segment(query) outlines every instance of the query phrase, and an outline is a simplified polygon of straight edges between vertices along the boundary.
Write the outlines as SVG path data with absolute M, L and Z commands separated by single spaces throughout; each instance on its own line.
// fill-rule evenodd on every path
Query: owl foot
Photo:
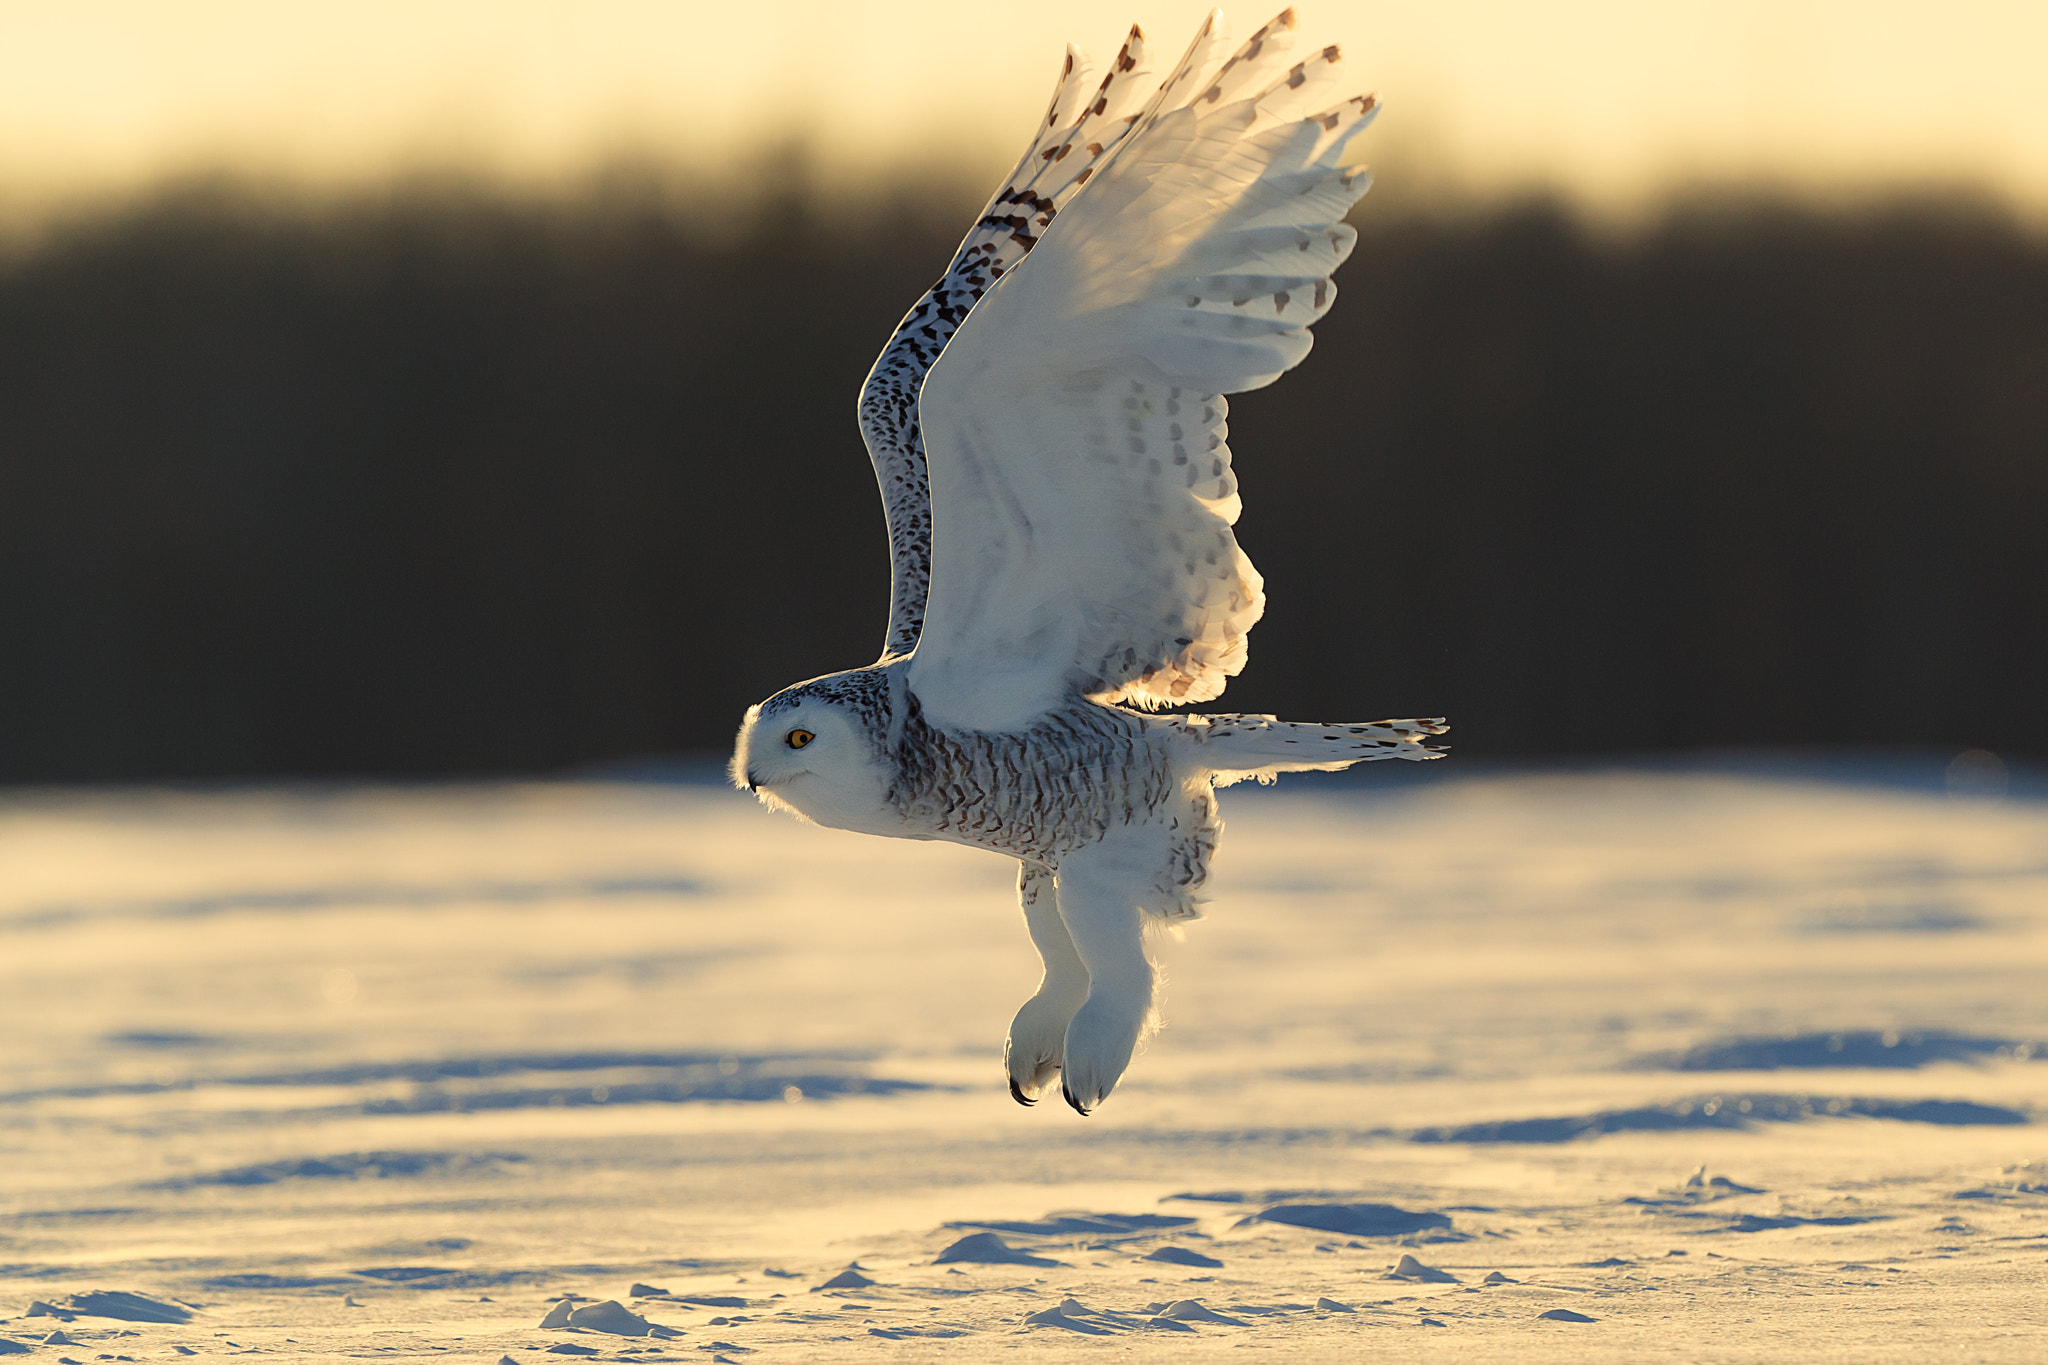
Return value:
M 1035 1103 L 1062 1066 L 1064 1040 L 1070 1020 L 1089 995 L 1090 979 L 1057 907 L 1054 873 L 1043 864 L 1027 861 L 1020 864 L 1020 900 L 1028 931 L 1044 963 L 1044 973 L 1037 992 L 1020 1007 L 1012 1023 L 1004 1051 L 1012 1097 L 1025 1106 Z
M 1064 1040 L 1070 1020 L 1086 995 L 1085 976 L 1074 990 L 1071 983 L 1051 981 L 1021 1007 L 1012 1023 L 1005 1051 L 1011 1095 L 1022 1104 L 1031 1105 L 1047 1089 L 1062 1066 Z
M 1010 1098 L 1022 1105 L 1035 1105 L 1059 1073 L 1059 1036 L 1067 1030 L 1065 1018 L 1050 1022 L 1024 1017 L 1024 1011 L 1031 1011 L 1027 1004 L 1010 1027 L 1010 1046 L 1004 1049 L 1004 1064 L 1010 1068 Z M 1044 1032 L 1056 1028 L 1051 1044 L 1044 1042 Z
M 1069 1105 L 1082 1115 L 1090 1114 L 1109 1095 L 1128 1066 L 1141 1033 L 1146 1012 L 1141 1001 L 1098 992 L 1076 1013 L 1066 1032 L 1061 1090 Z

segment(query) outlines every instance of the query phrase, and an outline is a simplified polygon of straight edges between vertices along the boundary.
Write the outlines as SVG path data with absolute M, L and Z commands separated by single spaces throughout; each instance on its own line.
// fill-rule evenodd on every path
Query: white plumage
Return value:
M 1221 826 L 1211 789 L 1239 779 L 1385 758 L 1433 758 L 1440 719 L 1324 727 L 1251 716 L 1143 715 L 1158 706 L 1212 700 L 1245 664 L 1247 634 L 1265 609 L 1262 581 L 1231 533 L 1240 511 L 1222 395 L 1265 386 L 1304 358 L 1356 235 L 1341 220 L 1369 183 L 1348 152 L 1377 109 L 1372 97 L 1337 98 L 1338 48 L 1290 61 L 1291 9 L 1228 53 L 1218 12 L 1163 80 L 1150 79 L 1136 28 L 1100 82 L 1071 47 L 1044 123 L 939 282 L 905 317 L 864 386 L 859 416 L 883 491 L 893 559 L 891 624 L 879 662 L 789 688 L 748 711 L 733 762 L 734 779 L 769 803 L 837 828 L 970 843 L 1018 857 L 1025 923 L 1046 964 L 1043 983 L 1013 1021 L 1007 1054 L 1012 1094 L 1029 1104 L 1058 1071 L 1066 1099 L 1084 1115 L 1111 1091 L 1153 1015 L 1153 970 L 1142 945 L 1144 921 L 1192 918 Z

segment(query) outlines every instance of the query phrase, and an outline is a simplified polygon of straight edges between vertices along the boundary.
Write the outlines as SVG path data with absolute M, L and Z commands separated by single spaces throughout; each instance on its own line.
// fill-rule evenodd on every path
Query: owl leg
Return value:
M 1067 856 L 1058 875 L 1059 913 L 1090 976 L 1087 998 L 1066 1028 L 1062 1089 L 1069 1104 L 1085 1116 L 1107 1096 L 1125 1071 L 1152 1012 L 1155 976 L 1142 944 L 1140 895 L 1154 883 L 1149 864 L 1130 856 L 1139 850 L 1118 847 L 1118 841 L 1108 840 Z
M 1026 860 L 1020 863 L 1019 894 L 1027 928 L 1044 964 L 1044 974 L 1036 993 L 1021 1007 L 1011 1025 L 1005 1051 L 1011 1093 L 1021 1104 L 1032 1105 L 1062 1063 L 1063 1043 L 1070 1019 L 1089 994 L 1089 974 L 1060 915 L 1053 871 L 1044 864 Z

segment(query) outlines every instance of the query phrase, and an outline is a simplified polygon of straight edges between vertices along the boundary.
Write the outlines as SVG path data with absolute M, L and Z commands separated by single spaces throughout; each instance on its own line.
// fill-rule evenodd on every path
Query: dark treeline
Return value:
M 847 223 L 792 198 L 722 227 L 618 196 L 551 208 L 456 195 L 402 197 L 323 212 L 260 210 L 230 195 L 181 195 L 60 234 L 0 265 L 0 781 L 534 770 L 650 752 L 724 747 L 744 705 L 792 680 L 871 659 L 883 627 L 888 577 L 877 496 L 852 422 L 856 387 L 890 326 L 946 260 L 967 212 L 920 209 Z M 1233 405 L 1233 442 L 1248 506 L 1239 536 L 1268 578 L 1270 612 L 1224 705 L 1309 719 L 1449 713 L 1461 754 L 1493 755 L 1755 744 L 1913 743 L 2048 751 L 2048 246 L 1989 212 L 1925 206 L 1839 214 L 1701 204 L 1619 241 L 1539 206 L 1444 221 L 1376 216 L 1368 198 L 1341 302 L 1301 371 Z

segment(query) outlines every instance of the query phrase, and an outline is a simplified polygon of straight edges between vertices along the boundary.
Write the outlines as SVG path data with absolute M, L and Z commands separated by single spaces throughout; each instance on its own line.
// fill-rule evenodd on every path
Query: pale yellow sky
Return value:
M 747 151 L 800 132 L 818 148 L 827 174 L 852 179 L 927 166 L 992 179 L 1015 153 L 1041 109 L 1067 40 L 1107 57 L 1131 19 L 1143 22 L 1162 60 L 1176 56 L 1208 6 L 1199 0 L 1052 0 L 1003 6 L 915 0 L 375 0 L 0 0 L 0 210 L 18 218 L 130 192 L 168 177 L 215 168 L 342 188 L 395 173 L 458 167 L 535 185 L 558 184 L 621 152 L 692 167 L 742 168 Z M 1301 6 L 1304 40 L 1342 42 L 1362 88 L 1378 89 L 1387 105 L 1369 154 L 1388 182 L 1478 195 L 1548 186 L 1603 210 L 1629 209 L 1678 184 L 1755 178 L 1822 194 L 1902 184 L 1985 184 L 2048 218 L 2048 4 L 2041 0 L 1547 0 L 1309 0 Z M 1240 33 L 1268 17 L 1264 6 L 1229 11 Z

